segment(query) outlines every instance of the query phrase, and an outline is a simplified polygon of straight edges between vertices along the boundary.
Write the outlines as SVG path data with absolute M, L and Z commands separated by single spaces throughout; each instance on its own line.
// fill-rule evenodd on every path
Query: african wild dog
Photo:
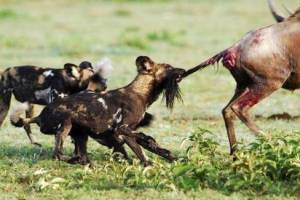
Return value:
M 7 68 L 0 76 L 0 127 L 3 122 L 9 109 L 12 94 L 14 95 L 17 101 L 27 104 L 26 117 L 32 117 L 33 113 L 33 108 L 32 104 L 46 105 L 54 101 L 65 97 L 71 94 L 78 92 L 87 88 L 90 78 L 95 72 L 90 62 L 84 61 L 79 66 L 69 63 L 65 64 L 63 69 L 44 68 L 33 66 L 22 66 Z M 30 126 L 24 126 L 25 129 L 32 144 L 39 144 L 34 141 L 31 134 Z M 103 88 L 100 90 L 105 90 L 106 87 L 105 78 L 103 78 Z M 102 70 L 103 67 L 98 69 Z
M 87 155 L 87 141 L 89 136 L 102 144 L 112 148 L 116 152 L 121 152 L 127 159 L 127 154 L 122 143 L 126 143 L 134 152 L 144 165 L 150 164 L 145 156 L 140 145 L 149 150 L 171 161 L 175 159 L 171 152 L 158 146 L 155 140 L 141 132 L 137 132 L 136 130 L 144 115 L 148 107 L 163 93 L 166 100 L 167 107 L 172 108 L 175 98 L 180 98 L 180 91 L 177 83 L 185 70 L 179 68 L 175 68 L 168 64 L 157 64 L 148 57 L 144 56 L 140 56 L 136 60 L 138 75 L 131 83 L 124 87 L 103 93 L 85 91 L 68 97 L 60 101 L 50 104 L 44 108 L 39 116 L 31 119 L 23 119 L 16 115 L 15 118 L 18 123 L 24 125 L 32 123 L 37 123 L 40 127 L 41 132 L 48 134 L 55 134 L 55 143 L 54 158 L 61 160 L 66 160 L 71 163 L 85 163 L 89 162 Z M 74 139 L 76 156 L 68 160 L 63 154 L 63 145 L 64 139 L 69 135 Z
M 222 61 L 223 65 L 229 70 L 237 83 L 234 95 L 227 105 L 223 110 L 223 115 L 229 139 L 231 154 L 234 152 L 236 141 L 234 126 L 234 121 L 237 116 L 251 131 L 257 135 L 261 132 L 254 122 L 250 117 L 249 112 L 250 108 L 255 105 L 278 89 L 282 88 L 290 90 L 300 89 L 300 7 L 296 12 L 282 22 L 250 32 L 238 42 L 229 48 L 221 52 L 197 66 L 187 71 L 183 76 L 186 76 L 208 66 Z

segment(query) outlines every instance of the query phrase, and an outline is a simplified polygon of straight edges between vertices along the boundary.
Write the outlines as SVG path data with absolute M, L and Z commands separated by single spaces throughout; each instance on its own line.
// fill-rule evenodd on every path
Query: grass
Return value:
M 184 104 L 177 103 L 173 111 L 169 112 L 159 100 L 148 110 L 156 116 L 156 122 L 144 131 L 154 137 L 161 145 L 170 149 L 181 158 L 177 163 L 170 164 L 148 153 L 155 165 L 151 168 L 143 168 L 135 160 L 130 164 L 123 161 L 115 161 L 111 159 L 111 152 L 93 141 L 89 141 L 89 153 L 94 163 L 94 169 L 51 161 L 52 150 L 54 141 L 52 137 L 40 134 L 38 128 L 34 126 L 34 133 L 44 148 L 34 147 L 30 145 L 22 129 L 13 128 L 7 120 L 1 128 L 0 153 L 0 199 L 9 199 L 164 199 L 295 199 L 299 198 L 299 120 L 268 120 L 267 117 L 273 114 L 287 112 L 294 116 L 299 115 L 300 107 L 299 103 L 300 94 L 296 90 L 293 94 L 281 89 L 252 110 L 256 114 L 262 116 L 256 119 L 257 124 L 266 132 L 266 136 L 258 138 L 253 137 L 247 128 L 239 122 L 236 123 L 238 139 L 241 143 L 237 161 L 233 162 L 228 153 L 228 141 L 220 112 L 232 95 L 235 84 L 230 74 L 222 67 L 216 68 L 212 67 L 188 78 L 180 84 L 183 92 Z M 10 66 L 26 64 L 60 67 L 67 62 L 79 63 L 83 60 L 95 62 L 102 57 L 109 57 L 113 60 L 114 72 L 109 80 L 109 88 L 115 88 L 121 86 L 132 80 L 136 73 L 134 61 L 138 55 L 148 55 L 156 61 L 166 62 L 175 66 L 187 68 L 228 47 L 248 31 L 273 23 L 265 1 L 258 0 L 250 1 L 197 0 L 183 1 L 137 1 L 133 0 L 99 1 L 90 0 L 86 1 L 10 1 L 2 0 L 0 12 L 0 66 L 4 69 Z M 289 8 L 297 8 L 297 1 L 291 0 L 285 2 Z M 67 153 L 71 154 L 72 146 L 69 141 L 66 146 Z M 182 143 L 185 138 L 189 138 L 186 142 Z

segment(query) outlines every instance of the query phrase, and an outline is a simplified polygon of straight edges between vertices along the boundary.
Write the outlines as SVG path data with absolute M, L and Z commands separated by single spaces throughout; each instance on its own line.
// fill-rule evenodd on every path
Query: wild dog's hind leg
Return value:
M 113 153 L 119 153 L 123 155 L 124 159 L 128 160 L 129 158 L 127 153 L 124 147 L 124 142 L 122 137 L 120 138 L 116 137 L 118 136 L 112 135 L 108 138 L 108 139 L 113 149 Z
M 141 145 L 143 147 L 151 152 L 156 154 L 170 161 L 174 161 L 176 159 L 174 155 L 168 150 L 160 147 L 155 140 L 155 139 L 150 136 L 147 135 L 141 132 L 134 132 L 135 136 L 137 140 L 137 143 Z
M 137 142 L 135 137 L 130 128 L 126 126 L 122 126 L 118 128 L 115 133 L 116 133 L 117 136 L 121 135 L 125 143 L 129 146 L 139 159 L 144 165 L 145 166 L 147 166 L 151 164 L 151 163 L 147 158 L 143 150 Z
M 103 133 L 103 135 L 99 138 L 94 138 L 97 142 L 111 149 L 113 149 L 113 153 L 118 153 L 122 154 L 125 159 L 129 159 L 128 155 L 124 147 L 124 141 L 114 134 L 115 133 L 111 131 L 107 131 L 109 132 Z
M 11 92 L 7 91 L 6 92 L 2 91 L 2 93 L 0 95 L 0 128 L 2 124 L 6 117 L 10 106 L 11 98 Z
M 36 142 L 32 134 L 30 123 L 25 123 L 24 126 L 24 128 L 30 141 L 30 143 L 36 145 L 40 147 L 43 146 L 40 143 Z M 28 103 L 28 109 L 26 109 L 25 114 L 26 118 L 31 119 L 33 117 L 34 109 L 33 105 Z
M 66 137 L 67 137 L 71 130 L 72 126 L 71 119 L 69 118 L 70 119 L 66 119 L 61 126 L 55 136 L 55 146 L 53 158 L 55 159 L 62 160 L 68 160 L 68 158 L 67 157 L 63 155 L 63 144 Z

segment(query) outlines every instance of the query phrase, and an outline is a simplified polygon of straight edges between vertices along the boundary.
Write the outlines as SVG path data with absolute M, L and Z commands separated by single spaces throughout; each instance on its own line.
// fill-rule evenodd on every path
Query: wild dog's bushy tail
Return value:
M 111 73 L 113 69 L 112 64 L 112 63 L 111 59 L 110 59 L 106 57 L 104 58 L 103 58 L 96 63 L 94 69 L 95 67 L 95 71 L 100 74 L 103 78 L 107 78 Z
M 212 65 L 216 63 L 218 63 L 222 60 L 223 60 L 226 54 L 228 49 L 225 50 L 219 53 L 205 61 L 198 65 L 186 71 L 182 76 L 182 78 L 183 78 L 190 75 L 191 74 L 197 71 L 207 67 L 207 66 Z
M 27 102 L 25 103 L 20 104 L 15 107 L 14 108 L 10 116 L 10 118 L 11 124 L 17 127 L 22 127 L 24 126 L 26 122 L 25 121 L 21 116 L 26 111 L 29 109 L 30 106 Z

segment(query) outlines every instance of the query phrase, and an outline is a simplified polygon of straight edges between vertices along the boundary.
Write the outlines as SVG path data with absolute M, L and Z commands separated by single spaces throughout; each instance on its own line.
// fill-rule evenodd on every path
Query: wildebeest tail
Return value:
M 227 49 L 223 51 L 210 58 L 198 65 L 186 71 L 182 76 L 182 78 L 183 78 L 190 75 L 191 74 L 197 71 L 207 67 L 207 66 L 212 65 L 219 62 L 220 60 L 224 59 L 225 54 L 226 56 L 227 50 Z

